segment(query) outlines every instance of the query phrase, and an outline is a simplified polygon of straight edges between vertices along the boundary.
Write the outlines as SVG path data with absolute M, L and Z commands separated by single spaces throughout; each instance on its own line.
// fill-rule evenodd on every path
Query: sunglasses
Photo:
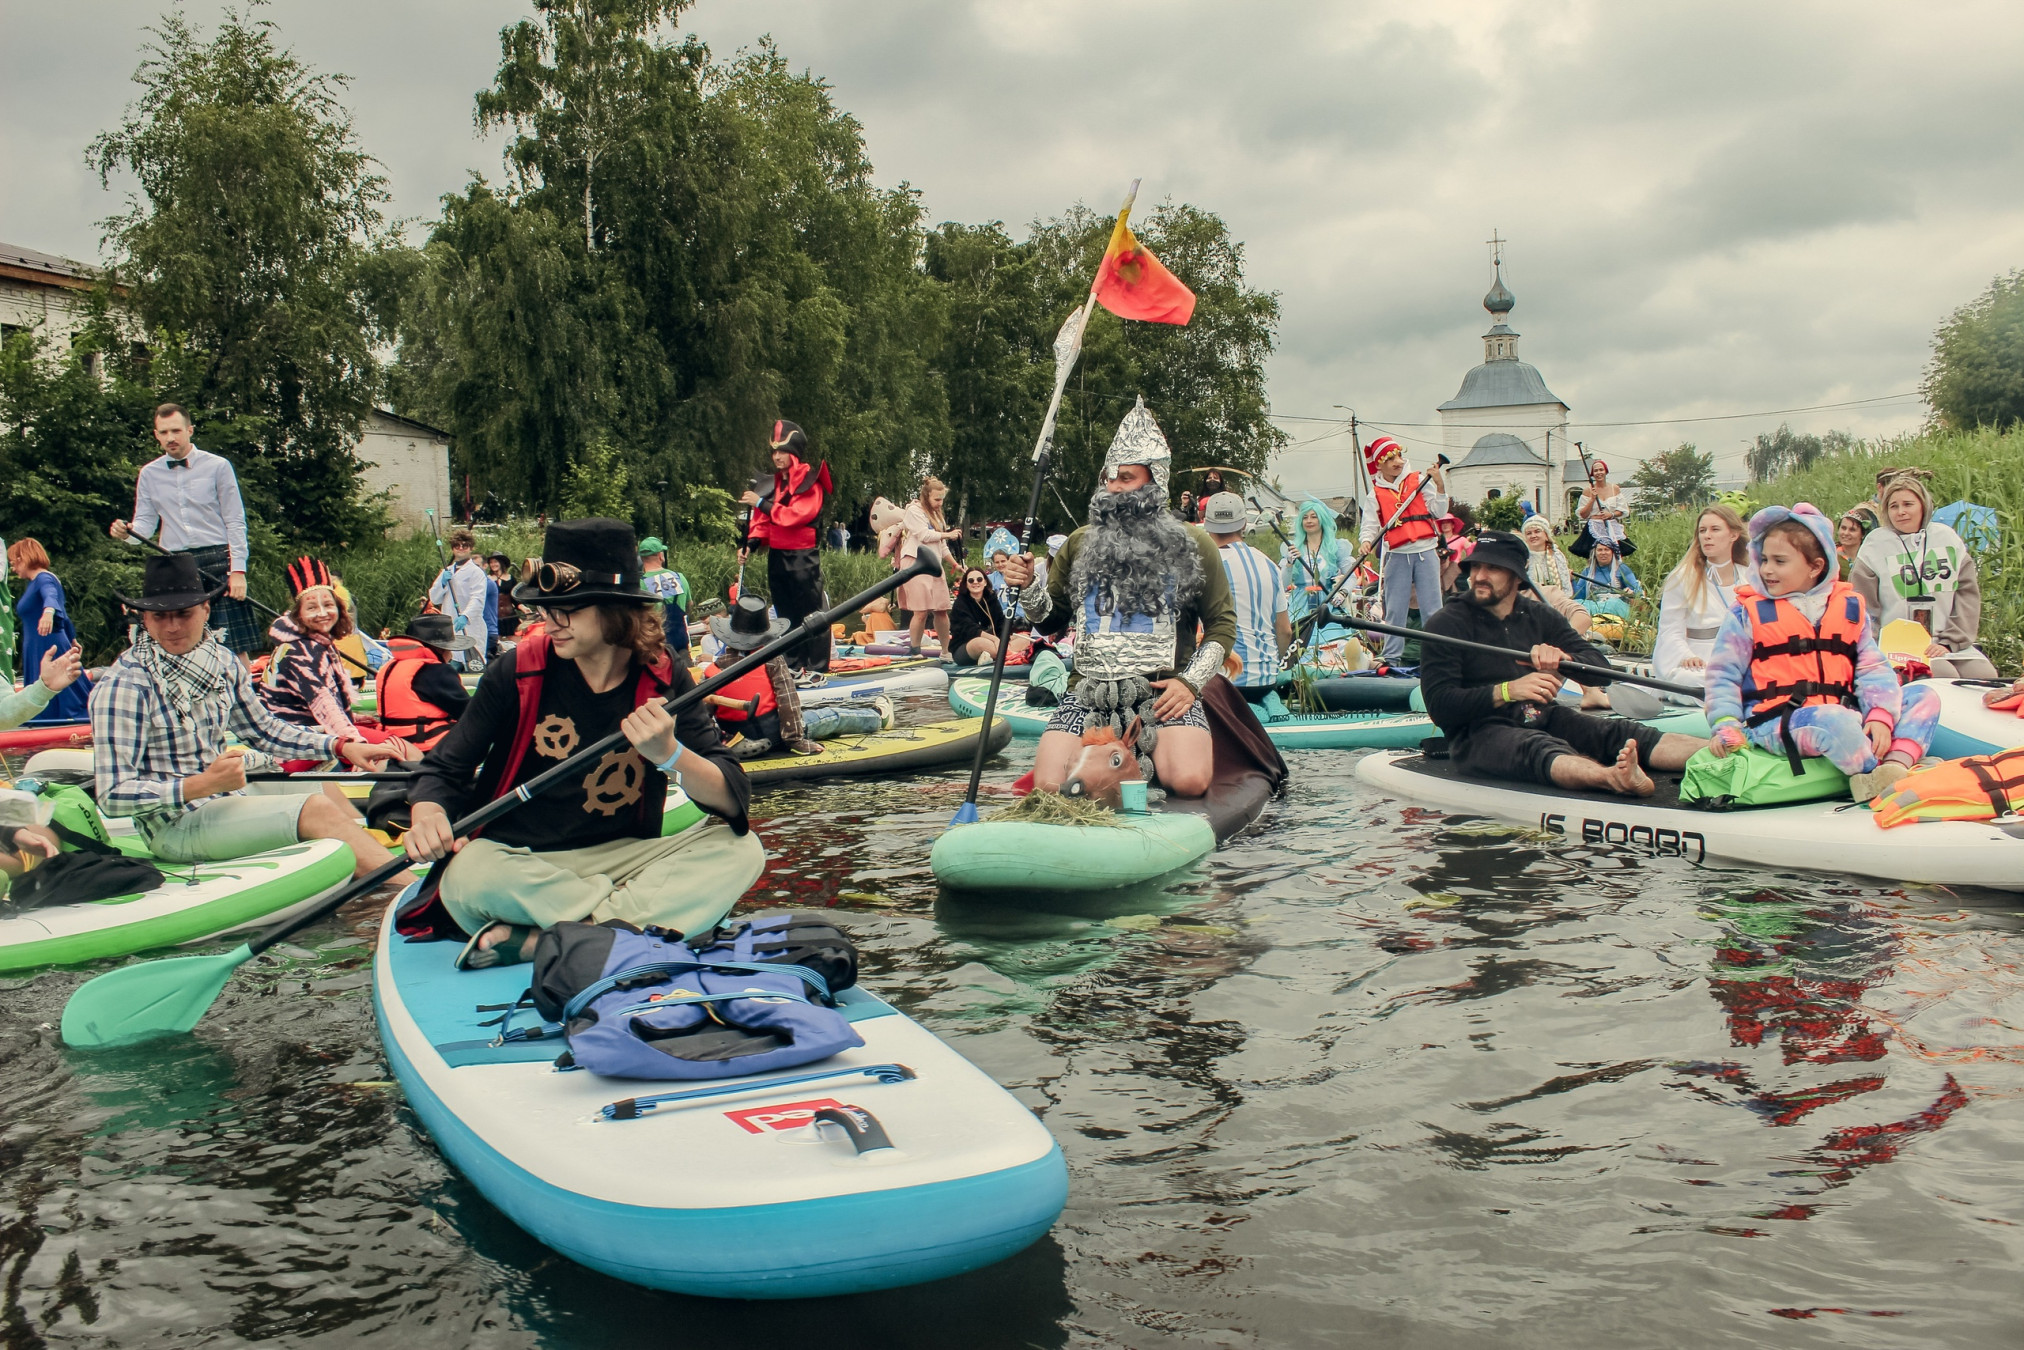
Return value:
M 545 595 L 565 593 L 586 582 L 616 585 L 623 581 L 623 574 L 589 573 L 571 564 L 560 562 L 544 562 L 535 571 L 534 578 L 537 589 Z

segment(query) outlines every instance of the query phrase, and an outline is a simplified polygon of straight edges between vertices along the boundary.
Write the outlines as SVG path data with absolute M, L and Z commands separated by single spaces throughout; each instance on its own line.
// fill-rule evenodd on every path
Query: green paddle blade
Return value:
M 228 953 L 137 962 L 95 977 L 78 988 L 66 1003 L 61 1020 L 61 1039 L 75 1048 L 97 1048 L 124 1045 L 188 1032 L 212 1005 L 236 968 L 254 956 L 250 946 L 243 944 Z

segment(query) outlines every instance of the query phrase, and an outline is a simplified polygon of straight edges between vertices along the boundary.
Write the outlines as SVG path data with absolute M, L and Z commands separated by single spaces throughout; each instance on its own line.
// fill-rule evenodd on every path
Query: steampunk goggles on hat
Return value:
M 624 575 L 615 573 L 589 572 L 565 562 L 543 562 L 535 571 L 534 582 L 542 597 L 563 596 L 585 584 L 617 586 L 623 583 Z

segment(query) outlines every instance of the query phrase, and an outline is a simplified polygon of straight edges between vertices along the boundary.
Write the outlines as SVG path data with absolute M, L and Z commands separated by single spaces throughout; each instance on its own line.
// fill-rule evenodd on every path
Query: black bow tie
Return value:
M 181 458 L 169 457 L 168 462 L 169 467 L 173 469 L 186 469 L 190 467 L 190 463 L 187 457 Z

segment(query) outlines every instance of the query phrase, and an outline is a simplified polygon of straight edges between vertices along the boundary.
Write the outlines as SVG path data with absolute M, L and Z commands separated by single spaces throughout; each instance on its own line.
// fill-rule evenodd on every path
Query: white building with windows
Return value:
M 389 512 L 400 524 L 425 529 L 430 509 L 439 523 L 452 519 L 453 494 L 449 464 L 449 434 L 378 407 L 368 413 L 353 451 L 361 463 L 361 485 L 366 494 L 384 494 Z M 47 340 L 46 353 L 61 358 L 86 316 L 86 298 L 97 277 L 90 266 L 22 246 L 0 243 L 0 342 L 24 331 L 39 329 Z
M 1493 265 L 1493 285 L 1482 302 L 1493 323 L 1484 336 L 1484 362 L 1466 373 L 1457 396 L 1439 406 L 1445 452 L 1452 463 L 1447 471 L 1451 497 L 1475 505 L 1495 491 L 1502 495 L 1523 494 L 1539 510 L 1558 520 L 1566 515 L 1561 461 L 1574 450 L 1568 431 L 1569 407 L 1550 391 L 1537 368 L 1517 358 L 1518 333 L 1507 324 L 1516 299 L 1502 282 L 1500 257 Z

